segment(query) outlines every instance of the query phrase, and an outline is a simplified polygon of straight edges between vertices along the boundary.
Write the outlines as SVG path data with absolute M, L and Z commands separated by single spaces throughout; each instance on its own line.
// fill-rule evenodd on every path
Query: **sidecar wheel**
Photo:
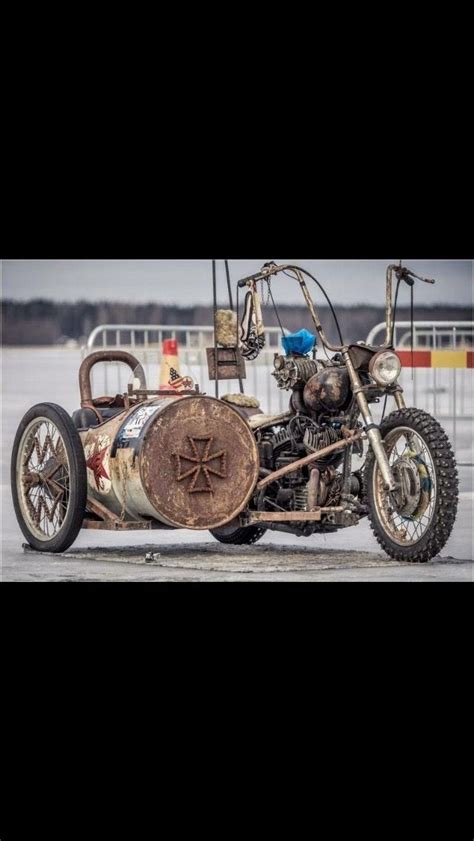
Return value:
M 249 526 L 245 528 L 237 528 L 232 530 L 225 527 L 213 530 L 210 532 L 216 540 L 224 544 L 241 545 L 250 545 L 255 543 L 266 533 L 266 528 L 259 526 Z
M 411 562 L 427 562 L 440 552 L 449 538 L 455 521 L 458 503 L 458 477 L 454 455 L 450 442 L 440 424 L 429 413 L 413 408 L 393 412 L 381 424 L 380 429 L 392 469 L 403 490 L 390 493 L 385 490 L 380 472 L 372 450 L 368 452 L 364 474 L 364 483 L 371 527 L 379 543 L 388 555 L 398 561 Z
M 51 403 L 34 405 L 24 416 L 17 431 L 13 447 L 11 466 L 11 485 L 14 508 L 19 525 L 28 543 L 38 551 L 53 553 L 65 551 L 76 539 L 84 518 L 87 494 L 87 480 L 85 460 L 80 437 L 70 417 L 62 407 Z

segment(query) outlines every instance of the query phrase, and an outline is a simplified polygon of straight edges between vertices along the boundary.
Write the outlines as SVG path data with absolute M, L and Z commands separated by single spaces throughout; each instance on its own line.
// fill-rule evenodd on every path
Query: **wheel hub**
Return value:
M 402 516 L 407 517 L 412 516 L 417 509 L 419 504 L 421 489 L 421 484 L 419 471 L 415 462 L 410 457 L 401 457 L 396 461 L 392 467 L 394 478 L 397 484 L 397 488 L 392 492 L 391 497 L 396 512 Z

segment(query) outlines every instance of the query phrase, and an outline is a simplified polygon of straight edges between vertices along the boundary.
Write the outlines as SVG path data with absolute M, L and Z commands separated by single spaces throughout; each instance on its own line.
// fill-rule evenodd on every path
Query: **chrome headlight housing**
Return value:
M 399 358 L 395 352 L 391 351 L 381 351 L 373 356 L 369 364 L 369 371 L 374 380 L 381 386 L 389 386 L 396 382 L 401 372 L 401 363 Z

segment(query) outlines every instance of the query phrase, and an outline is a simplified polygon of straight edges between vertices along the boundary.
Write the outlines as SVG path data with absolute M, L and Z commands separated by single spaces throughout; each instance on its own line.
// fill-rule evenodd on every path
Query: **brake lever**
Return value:
M 426 283 L 433 284 L 435 284 L 435 279 L 426 278 L 419 276 L 412 272 L 410 272 L 411 275 L 416 278 Z
M 399 280 L 402 279 L 410 286 L 414 286 L 414 278 L 430 284 L 435 284 L 435 281 L 436 280 L 422 277 L 405 267 L 397 267 L 396 274 Z

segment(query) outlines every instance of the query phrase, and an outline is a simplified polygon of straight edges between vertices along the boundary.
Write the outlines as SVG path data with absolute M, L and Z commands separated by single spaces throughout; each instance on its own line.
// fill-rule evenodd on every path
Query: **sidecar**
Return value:
M 25 415 L 17 432 L 12 455 L 12 494 L 18 522 L 29 544 L 39 551 L 62 552 L 72 544 L 81 528 L 121 530 L 152 529 L 179 529 L 214 530 L 233 522 L 247 505 L 259 478 L 259 454 L 249 420 L 258 410 L 230 403 L 201 393 L 198 387 L 149 389 L 139 360 L 127 351 L 104 351 L 95 352 L 84 359 L 79 372 L 81 406 L 71 416 L 57 404 L 46 403 L 35 406 Z M 99 362 L 123 362 L 131 368 L 133 380 L 124 394 L 92 398 L 91 371 Z

